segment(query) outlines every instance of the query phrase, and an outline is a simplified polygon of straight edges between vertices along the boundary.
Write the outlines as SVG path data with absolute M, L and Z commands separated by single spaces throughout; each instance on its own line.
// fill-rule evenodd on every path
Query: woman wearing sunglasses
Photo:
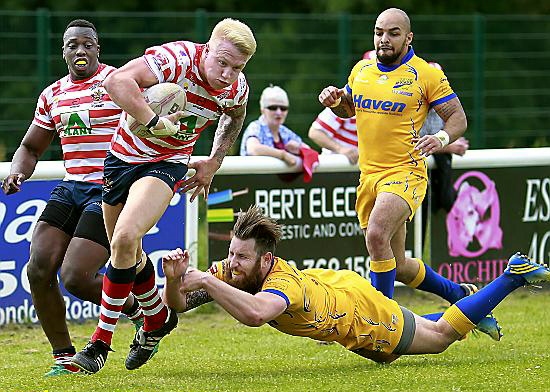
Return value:
M 270 156 L 283 160 L 288 166 L 296 166 L 301 164 L 300 153 L 300 148 L 309 148 L 296 133 L 284 125 L 288 113 L 289 105 L 289 101 L 287 93 L 280 87 L 271 85 L 263 90 L 260 99 L 261 116 L 256 120 L 250 123 L 243 134 L 240 152 L 241 156 L 251 155 Z

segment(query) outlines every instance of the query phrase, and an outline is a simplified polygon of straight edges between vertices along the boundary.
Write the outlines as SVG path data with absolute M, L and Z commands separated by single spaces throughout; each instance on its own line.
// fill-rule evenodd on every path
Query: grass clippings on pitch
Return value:
M 180 316 L 180 326 L 161 343 L 160 352 L 147 364 L 134 372 L 124 369 L 124 361 L 133 333 L 132 324 L 122 321 L 117 328 L 113 346 L 116 352 L 110 353 L 106 366 L 97 375 L 42 378 L 51 363 L 48 344 L 39 326 L 20 325 L 0 327 L 0 339 L 3 349 L 0 364 L 0 391 L 102 391 L 301 391 L 460 391 L 491 392 L 527 390 L 531 392 L 550 390 L 550 291 L 531 292 L 521 288 L 496 309 L 495 314 L 503 328 L 504 336 L 501 342 L 494 342 L 486 336 L 471 337 L 454 345 L 444 354 L 403 357 L 390 365 L 379 365 L 348 352 L 337 344 L 326 345 L 307 339 L 285 335 L 267 326 L 252 328 L 243 326 L 222 311 L 198 312 Z M 434 296 L 423 294 L 410 295 L 412 291 L 402 289 L 396 298 L 400 303 L 418 313 L 440 311 L 444 304 Z M 74 343 L 78 349 L 82 348 L 95 327 L 95 322 L 70 325 Z

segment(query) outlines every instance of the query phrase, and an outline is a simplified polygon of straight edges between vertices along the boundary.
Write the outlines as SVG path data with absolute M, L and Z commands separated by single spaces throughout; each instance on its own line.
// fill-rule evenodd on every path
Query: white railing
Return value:
M 539 148 L 498 149 L 490 150 L 469 150 L 463 157 L 455 156 L 453 160 L 453 167 L 462 169 L 475 168 L 515 167 L 526 166 L 543 166 L 550 165 L 550 147 Z M 283 161 L 269 157 L 251 157 L 227 156 L 224 161 L 217 175 L 240 174 L 273 174 L 295 172 L 299 170 L 290 168 Z M 358 170 L 358 166 L 350 165 L 345 155 L 321 155 L 319 165 L 315 168 L 315 173 L 346 172 Z M 40 179 L 61 179 L 65 174 L 63 162 L 59 161 L 45 161 L 38 163 L 31 180 Z M 185 244 L 195 253 L 197 247 L 192 245 L 197 243 L 198 235 L 197 223 L 198 211 L 198 203 L 192 203 L 186 202 L 186 213 L 190 221 L 186 230 Z M 416 257 L 420 257 L 422 253 L 421 217 L 421 209 L 418 209 L 415 215 L 414 230 L 414 253 Z M 0 178 L 4 178 L 9 174 L 10 162 L 0 162 Z M 192 158 L 192 162 L 206 157 L 197 156 Z M 429 167 L 433 167 L 433 159 L 428 158 Z M 196 253 L 191 258 L 196 261 Z

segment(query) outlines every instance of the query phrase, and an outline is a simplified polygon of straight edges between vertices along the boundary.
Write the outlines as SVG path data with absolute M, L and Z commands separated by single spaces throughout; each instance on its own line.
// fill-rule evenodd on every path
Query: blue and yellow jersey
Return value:
M 351 350 L 362 348 L 391 353 L 401 338 L 403 327 L 402 311 L 396 302 L 387 298 L 375 289 L 369 282 L 353 271 L 345 270 L 311 269 L 299 270 L 279 258 L 275 258 L 274 265 L 263 283 L 261 291 L 268 292 L 279 296 L 287 302 L 287 308 L 283 313 L 268 324 L 282 332 L 292 335 L 308 337 L 316 340 L 337 342 Z M 227 261 L 216 262 L 209 271 L 218 278 L 227 282 L 230 275 Z
M 430 66 L 427 62 L 415 55 L 412 46 L 400 65 L 390 67 L 377 63 L 376 59 L 359 61 L 351 71 L 346 90 L 352 97 L 355 109 L 358 133 L 359 161 L 361 173 L 366 174 L 398 167 L 405 167 L 427 178 L 426 161 L 420 156 L 420 152 L 414 150 L 413 137 L 418 135 L 428 113 L 430 106 L 438 105 L 456 97 L 443 71 Z

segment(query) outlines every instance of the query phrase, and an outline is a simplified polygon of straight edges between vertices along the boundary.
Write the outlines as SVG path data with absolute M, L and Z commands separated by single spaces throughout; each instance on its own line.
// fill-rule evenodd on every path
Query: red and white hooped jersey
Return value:
M 341 118 L 335 115 L 329 108 L 325 108 L 317 117 L 313 124 L 314 128 L 321 130 L 334 140 L 340 144 L 347 147 L 353 147 L 357 148 L 357 134 L 356 121 L 355 117 L 347 118 Z M 323 153 L 330 153 L 330 150 L 323 149 Z
M 206 44 L 198 44 L 187 41 L 178 41 L 152 47 L 147 49 L 143 58 L 149 68 L 156 76 L 160 84 L 166 82 L 177 83 L 186 90 L 187 104 L 184 110 L 185 114 L 180 121 L 180 130 L 175 136 L 161 138 L 139 138 L 128 130 L 125 111 L 121 117 L 121 121 L 112 140 L 111 151 L 118 158 L 129 163 L 138 163 L 163 161 L 188 163 L 195 144 L 204 129 L 219 118 L 222 114 L 246 104 L 249 90 L 245 76 L 241 73 L 236 81 L 232 85 L 220 90 L 214 90 L 201 77 L 199 73 L 199 62 Z
M 71 180 L 98 183 L 102 183 L 104 160 L 115 130 L 118 125 L 122 111 L 110 98 L 102 84 L 105 78 L 117 68 L 104 64 L 99 64 L 98 69 L 94 75 L 84 80 L 72 81 L 68 75 L 45 88 L 38 98 L 33 124 L 50 131 L 56 131 L 60 137 L 66 174 L 63 180 Z

